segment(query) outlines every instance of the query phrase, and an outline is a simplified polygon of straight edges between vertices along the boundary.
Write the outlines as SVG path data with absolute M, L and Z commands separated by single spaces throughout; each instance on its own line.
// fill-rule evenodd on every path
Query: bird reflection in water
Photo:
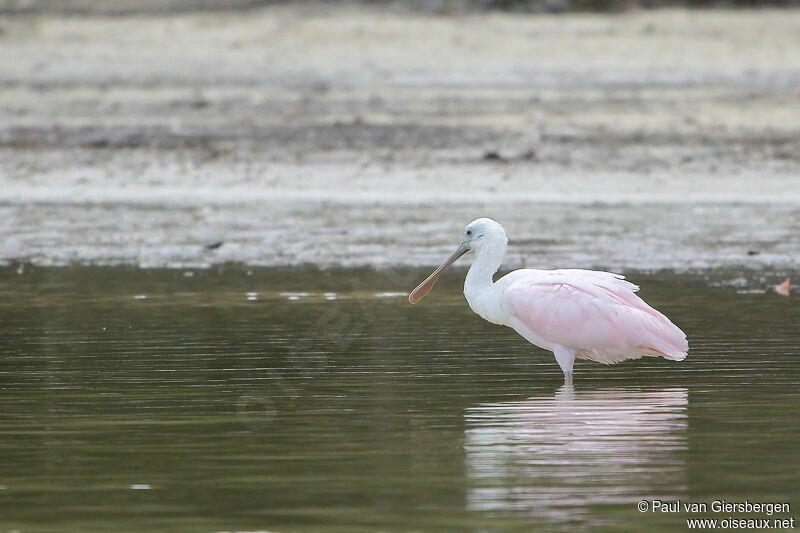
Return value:
M 578 392 L 566 384 L 552 397 L 536 397 L 520 401 L 481 404 L 465 411 L 465 437 L 466 471 L 471 483 L 467 498 L 470 510 L 526 514 L 563 525 L 578 522 L 591 525 L 590 506 L 630 504 L 632 510 L 639 500 L 646 498 L 676 499 L 686 491 L 687 411 L 688 391 L 684 388 L 672 388 L 647 391 L 621 388 Z

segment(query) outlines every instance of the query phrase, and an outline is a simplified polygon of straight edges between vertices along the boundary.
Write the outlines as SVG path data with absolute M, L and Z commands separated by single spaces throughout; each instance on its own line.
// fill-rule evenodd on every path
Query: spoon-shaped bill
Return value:
M 431 291 L 440 274 L 445 270 L 470 249 L 464 246 L 459 246 L 459 248 L 454 252 L 429 276 L 409 294 L 409 302 L 412 304 L 416 304 Z

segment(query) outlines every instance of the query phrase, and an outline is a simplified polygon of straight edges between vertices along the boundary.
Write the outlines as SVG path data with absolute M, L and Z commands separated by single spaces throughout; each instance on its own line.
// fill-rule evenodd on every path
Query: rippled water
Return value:
M 408 306 L 404 293 L 421 277 L 419 272 L 247 270 L 232 267 L 207 271 L 80 268 L 0 270 L 0 530 L 43 531 L 234 531 L 379 531 L 684 530 L 686 514 L 637 512 L 638 500 L 727 501 L 781 501 L 800 509 L 800 462 L 796 457 L 800 417 L 800 297 L 747 293 L 675 276 L 631 276 L 642 285 L 642 295 L 674 319 L 689 334 L 691 351 L 684 363 L 645 359 L 610 367 L 578 361 L 574 388 L 565 388 L 553 356 L 527 344 L 512 331 L 486 323 L 472 314 L 459 292 L 460 274 L 450 274 L 420 306 Z

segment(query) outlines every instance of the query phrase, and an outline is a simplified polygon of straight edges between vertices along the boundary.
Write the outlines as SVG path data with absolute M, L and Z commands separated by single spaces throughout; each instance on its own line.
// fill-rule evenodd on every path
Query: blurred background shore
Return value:
M 378 6 L 397 11 L 436 14 L 448 14 L 468 12 L 497 11 L 532 13 L 574 11 L 619 11 L 635 8 L 681 7 L 724 8 L 797 7 L 800 3 L 796 0 L 774 0 L 767 2 L 760 0 L 301 0 L 297 1 L 287 0 L 118 0 L 111 2 L 100 0 L 1 0 L 0 7 L 4 12 L 14 14 L 27 13 L 94 14 L 131 14 L 136 13 L 154 15 L 176 12 L 212 10 L 243 10 L 278 5 L 304 6 L 313 8 L 322 6 L 335 7 L 347 6 L 356 7 Z
M 506 225 L 513 243 L 507 266 L 690 270 L 725 267 L 795 269 L 800 246 L 800 10 L 629 9 L 643 4 L 604 4 L 508 2 L 268 3 L 248 1 L 46 2 L 0 1 L 0 222 L 0 263 L 81 264 L 194 267 L 231 262 L 253 265 L 423 266 L 436 263 L 452 248 L 465 224 L 478 216 L 494 216 Z M 612 12 L 572 11 L 594 7 Z

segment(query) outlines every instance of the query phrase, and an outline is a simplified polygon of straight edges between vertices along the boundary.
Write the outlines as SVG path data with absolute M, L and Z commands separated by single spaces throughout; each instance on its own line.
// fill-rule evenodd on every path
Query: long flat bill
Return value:
M 441 273 L 467 252 L 470 248 L 459 248 L 452 254 L 431 274 L 418 286 L 409 294 L 409 302 L 412 304 L 416 304 L 431 291 Z

